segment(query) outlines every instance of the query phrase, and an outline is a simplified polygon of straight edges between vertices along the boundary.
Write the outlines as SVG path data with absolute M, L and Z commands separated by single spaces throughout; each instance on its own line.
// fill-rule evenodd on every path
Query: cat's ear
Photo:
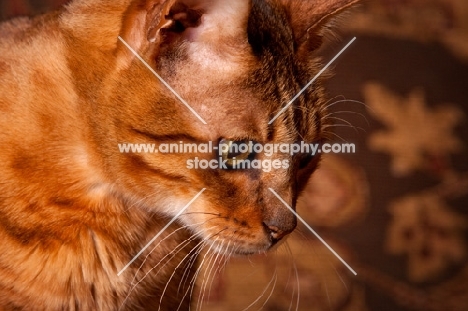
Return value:
M 295 40 L 299 53 L 306 52 L 319 48 L 322 44 L 323 36 L 333 23 L 334 19 L 347 9 L 361 1 L 359 0 L 280 0 L 285 7 L 291 21 L 294 33 Z
M 158 43 L 161 39 L 161 30 L 172 25 L 172 21 L 166 18 L 169 14 L 171 9 L 175 4 L 176 0 L 140 0 L 138 1 L 133 1 L 124 14 L 122 20 L 122 27 L 120 33 L 120 38 L 126 42 L 132 49 L 138 53 L 144 53 L 149 47 L 151 43 Z M 123 51 L 127 51 L 125 47 Z M 126 54 L 131 54 L 127 52 Z
M 121 37 L 137 52 L 143 54 L 149 50 L 156 53 L 164 45 L 179 43 L 185 41 L 203 43 L 218 43 L 221 37 L 233 37 L 245 34 L 250 0 L 237 0 L 233 1 L 227 0 L 138 0 L 133 2 L 123 17 L 121 33 Z

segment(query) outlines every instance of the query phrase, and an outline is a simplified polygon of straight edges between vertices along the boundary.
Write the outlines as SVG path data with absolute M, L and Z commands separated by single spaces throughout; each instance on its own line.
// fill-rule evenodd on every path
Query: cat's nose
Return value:
M 273 225 L 269 225 L 266 223 L 264 223 L 264 225 L 270 237 L 271 241 L 273 245 L 280 241 L 280 240 L 294 230 L 283 230 Z

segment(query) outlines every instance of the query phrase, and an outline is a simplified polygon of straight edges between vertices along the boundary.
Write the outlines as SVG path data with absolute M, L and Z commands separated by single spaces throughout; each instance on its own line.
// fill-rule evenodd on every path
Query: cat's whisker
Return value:
M 165 240 L 169 238 L 178 231 L 184 229 L 184 227 L 188 227 L 189 226 L 184 226 L 172 232 L 162 240 L 152 249 L 149 252 L 145 257 L 140 265 L 134 274 L 134 276 L 129 284 L 134 285 L 134 281 L 136 280 L 138 274 L 141 270 L 145 264 L 147 260 L 152 253 L 152 252 L 156 250 L 159 245 Z M 183 243 L 186 241 L 182 242 Z
M 209 279 L 207 276 L 208 271 L 212 269 L 211 268 L 212 262 L 215 257 L 216 253 L 212 252 L 213 253 L 208 253 L 209 258 L 205 265 L 205 269 L 204 270 L 202 278 L 201 276 L 202 282 L 200 286 L 200 289 L 197 302 L 197 306 L 196 310 L 201 310 L 203 303 L 205 288 Z
M 210 219 L 203 222 L 194 224 L 186 225 L 183 226 L 177 229 L 172 232 L 167 236 L 157 243 L 145 257 L 141 264 L 135 273 L 135 275 L 131 282 L 132 285 L 138 273 L 146 262 L 149 257 L 153 251 L 154 251 L 165 241 L 170 238 L 173 234 L 177 233 L 177 232 L 187 228 L 200 226 L 206 224 L 209 220 L 213 220 L 211 219 Z M 191 236 L 192 238 L 195 234 Z M 161 259 L 164 260 L 164 259 L 165 258 Z
M 159 262 L 155 265 L 140 279 L 138 283 L 140 283 L 146 276 L 160 265 L 167 257 L 171 256 L 171 258 L 167 260 L 165 264 L 160 267 L 156 274 L 157 275 L 161 269 L 165 267 L 169 261 L 173 259 L 181 250 L 191 242 L 195 240 L 200 236 L 202 235 L 201 231 L 193 234 L 187 239 L 178 244 L 172 251 L 159 260 Z
M 220 253 L 225 253 L 224 249 L 229 249 L 229 244 L 230 246 L 231 240 L 227 245 L 223 243 L 221 243 L 221 245 L 217 252 L 212 254 L 210 261 L 206 264 L 208 267 L 211 266 L 211 268 L 206 268 L 205 271 L 203 278 L 203 281 L 200 288 L 199 303 L 199 309 L 201 310 L 207 286 L 213 269 L 216 263 L 217 258 L 219 258 Z M 212 264 L 211 261 L 216 254 L 215 260 L 214 260 Z M 209 270 L 209 274 L 206 278 L 206 274 Z M 210 290 L 211 292 L 211 288 L 210 286 Z M 208 252 L 210 251 L 209 249 Z
M 213 236 L 206 237 L 201 240 L 191 251 L 191 252 L 195 250 L 194 256 L 190 258 L 190 259 L 186 264 L 185 269 L 180 282 L 179 285 L 178 290 L 179 292 L 182 284 L 184 288 L 185 287 L 186 281 L 188 278 L 188 273 L 186 272 L 190 271 L 193 265 L 196 261 L 196 259 L 201 252 L 203 248 L 207 243 L 207 241 L 215 236 L 216 235 L 211 235 Z M 208 228 L 208 230 L 215 228 L 215 226 Z
M 248 255 L 247 258 L 251 266 L 253 267 L 254 265 L 252 261 L 251 255 Z
M 367 117 L 362 113 L 357 112 L 353 111 L 341 110 L 339 111 L 331 112 L 327 115 L 323 117 L 326 118 L 329 116 L 337 114 L 352 114 L 357 115 L 361 117 L 366 121 L 368 127 L 369 126 L 370 128 L 370 123 Z
M 207 241 L 203 240 L 202 239 L 193 249 L 191 249 L 195 251 L 193 255 L 192 257 L 191 255 L 190 261 L 194 261 L 195 262 L 197 257 L 198 257 L 205 246 Z M 189 282 L 187 289 L 182 297 L 180 301 L 179 307 L 177 310 L 181 307 L 184 300 L 190 290 L 193 289 L 194 284 L 191 283 L 193 282 Z M 187 279 L 193 264 L 193 263 L 186 267 L 186 268 L 184 272 L 184 276 L 187 272 Z M 180 293 L 180 290 L 181 286 L 179 283 L 178 293 Z M 182 288 L 184 288 L 186 283 L 184 281 L 184 285 L 182 285 Z M 161 301 L 164 296 L 165 295 L 161 295 Z M 194 277 L 196 277 L 196 273 L 195 272 Z M 159 309 L 162 308 L 160 304 Z M 175 272 L 176 268 L 174 271 Z
M 256 268 L 256 264 L 255 266 L 252 262 L 251 267 L 252 268 L 254 269 L 249 273 L 243 276 L 241 280 L 245 281 L 250 279 L 259 271 L 257 271 L 253 268 Z
M 346 283 L 341 276 L 335 267 L 330 263 L 329 263 L 330 265 L 333 269 L 340 280 L 343 284 L 347 292 L 349 293 L 349 289 Z
M 231 250 L 230 254 L 225 255 L 224 258 L 224 262 L 222 266 L 220 267 L 219 271 L 220 273 L 224 273 L 228 263 L 230 262 L 231 257 L 233 253 L 239 249 L 239 247 L 236 247 Z
M 212 217 L 214 218 L 210 218 L 202 222 L 188 225 L 185 225 L 177 229 L 172 232 L 167 236 L 156 244 L 150 252 L 146 255 L 142 265 L 146 262 L 147 259 L 151 254 L 158 246 L 172 235 L 181 230 L 193 227 L 202 226 L 209 222 L 209 221 L 217 219 L 219 217 Z M 197 235 L 199 235 L 202 233 L 195 233 L 197 234 L 193 234 L 189 239 Z M 203 213 L 201 212 L 201 214 L 205 214 Z M 183 215 L 182 213 L 181 217 Z M 164 259 L 163 257 L 162 261 Z
M 178 287 L 178 291 L 182 290 L 181 289 L 181 287 L 185 287 L 186 281 L 187 281 L 189 277 L 189 273 L 191 270 L 197 259 L 196 256 L 198 256 L 206 243 L 206 241 L 200 241 L 204 243 L 200 246 L 200 248 L 196 250 L 195 255 L 197 255 L 193 257 L 189 259 L 189 260 L 185 265 L 183 274 L 180 282 Z
M 323 107 L 322 110 L 325 111 L 326 111 L 331 107 L 337 104 L 342 103 L 356 103 L 361 105 L 370 110 L 372 110 L 372 108 L 368 105 L 363 102 L 356 100 L 344 99 L 342 100 L 336 101 Z
M 199 246 L 195 252 L 195 255 L 188 261 L 183 274 L 183 278 L 182 278 L 178 288 L 178 292 L 182 291 L 180 287 L 185 288 L 188 280 L 190 271 L 192 271 L 193 266 L 197 261 L 197 260 L 207 243 L 206 241 L 202 241 L 203 243 Z M 188 287 L 183 296 L 181 302 L 186 297 L 188 293 L 195 284 L 190 281 Z
M 308 238 L 305 233 L 300 229 L 302 228 L 296 228 L 292 233 L 292 234 L 296 233 L 302 237 L 302 238 L 307 239 L 308 239 Z
M 333 309 L 330 296 L 329 293 L 327 278 L 324 271 L 322 270 L 318 270 L 317 273 L 318 273 L 321 280 L 323 280 L 325 287 L 325 291 L 327 298 L 329 304 L 330 310 L 334 310 Z M 326 263 L 332 267 L 334 269 L 338 276 L 342 281 L 344 284 L 344 279 L 343 281 L 340 275 L 339 275 L 333 265 L 330 261 L 326 261 Z M 319 257 L 315 249 L 315 247 L 312 247 L 312 251 L 314 252 L 316 258 L 320 258 Z M 324 262 L 320 263 L 323 264 L 324 264 Z M 345 287 L 346 288 L 347 288 L 346 284 Z
M 262 310 L 271 298 L 271 297 L 273 294 L 276 287 L 277 282 L 278 278 L 277 270 L 275 267 L 275 272 L 274 274 L 275 278 L 271 291 L 269 295 L 263 304 L 258 310 L 258 311 Z
M 211 278 L 211 283 L 209 289 L 208 297 L 210 297 L 211 293 L 212 284 L 217 273 L 224 267 L 217 262 L 218 258 L 223 254 L 227 254 L 228 259 L 239 246 L 235 248 L 231 248 L 230 254 L 226 253 L 230 248 L 231 240 L 230 238 L 227 245 L 222 242 L 220 249 L 217 250 L 215 260 L 211 264 L 211 258 L 207 265 L 212 267 L 206 269 L 203 277 L 203 281 L 200 288 L 201 288 L 199 298 L 199 309 L 201 310 L 204 299 L 205 298 L 206 288 Z M 216 270 L 212 278 L 211 276 L 213 270 Z M 224 266 L 229 262 L 225 259 Z M 206 272 L 209 271 L 207 278 L 206 276 Z M 216 264 L 217 265 L 218 267 L 215 269 Z
M 201 240 L 188 254 L 186 254 L 180 262 L 175 268 L 168 281 L 167 282 L 161 295 L 160 302 L 161 305 L 162 300 L 167 289 L 169 284 L 173 278 L 177 270 L 181 265 L 188 257 L 192 258 L 196 257 L 198 252 L 198 248 L 203 248 L 205 241 Z M 180 286 L 179 289 L 180 291 Z
M 288 277 L 285 283 L 284 293 L 285 291 L 286 293 L 288 286 L 289 283 L 290 285 L 290 282 L 292 274 L 292 269 L 288 269 Z M 282 246 L 283 248 L 284 246 L 285 251 L 288 256 L 289 261 L 287 262 L 291 265 L 289 266 L 292 266 L 293 259 L 291 254 L 287 252 L 286 246 L 288 242 L 287 240 Z M 276 256 L 278 251 L 278 249 L 276 252 Z
M 331 104 L 329 103 L 340 101 L 345 101 L 346 99 L 347 98 L 343 95 L 337 95 L 332 98 L 327 99 L 323 105 L 321 107 L 322 110 L 328 110 L 328 108 L 327 107 Z
M 274 289 L 276 284 L 277 278 L 277 266 L 275 266 L 275 269 L 271 279 L 265 287 L 263 291 L 257 299 L 252 302 L 249 306 L 242 310 L 242 311 L 246 311 L 248 310 L 260 301 L 264 296 L 267 291 L 270 287 L 273 282 L 274 282 L 273 289 Z M 272 290 L 268 298 L 269 300 L 269 298 L 273 292 Z M 264 304 L 263 304 L 262 308 L 266 305 Z
M 201 233 L 195 233 L 188 239 L 178 244 L 176 248 L 168 254 L 167 254 L 159 261 L 157 265 L 152 267 L 146 274 L 144 274 L 140 280 L 134 284 L 133 285 L 133 281 L 136 277 L 136 274 L 132 281 L 132 285 L 119 310 L 123 307 L 125 303 L 128 299 L 135 288 L 158 266 L 160 265 L 163 260 L 172 254 L 173 254 L 171 258 L 156 272 L 156 276 L 159 272 L 167 263 L 168 262 L 175 257 L 175 255 L 191 242 L 195 239 L 195 237 L 199 235 Z
M 325 280 L 324 282 L 326 294 L 330 309 L 330 310 L 334 310 L 333 309 L 329 293 L 328 286 L 326 279 Z
M 227 257 L 227 258 L 231 258 L 242 246 L 241 244 L 234 245 L 232 248 L 230 245 L 232 240 L 236 240 L 240 238 L 239 234 L 237 232 L 233 232 L 230 237 L 229 240 L 228 246 L 229 246 L 224 253 Z
M 284 244 L 279 248 L 275 249 L 274 253 L 275 259 L 275 268 L 277 268 L 278 264 L 279 250 L 280 252 L 281 248 Z M 288 269 L 288 279 L 285 283 L 285 286 L 283 290 L 285 292 L 287 289 L 287 284 L 289 284 L 289 280 L 291 275 L 291 269 Z M 289 262 L 290 264 L 292 260 L 290 256 L 289 257 Z M 287 241 L 284 242 L 287 243 Z
M 188 209 L 193 202 L 197 200 L 200 195 L 207 189 L 205 188 L 204 188 L 199 192 L 176 214 L 158 233 L 139 251 L 117 274 L 119 276 L 148 248 L 153 242 L 157 240 L 158 237 L 176 221 L 180 216 L 182 214 Z
M 288 310 L 289 311 L 293 310 L 292 309 L 293 304 L 294 300 L 294 297 L 296 293 L 296 286 L 295 288 L 294 286 L 292 291 L 290 304 Z
M 296 132 L 301 139 L 302 141 L 306 141 L 304 137 L 300 134 L 298 130 L 296 128 Z
M 223 245 L 221 245 L 221 247 L 220 251 L 217 252 L 213 262 L 211 265 L 211 267 L 206 280 L 205 286 L 203 289 L 203 296 L 201 297 L 201 301 L 203 304 L 204 297 L 206 290 L 207 285 L 213 271 L 214 269 L 214 273 L 212 277 L 210 287 L 209 286 L 208 298 L 210 297 L 211 293 L 212 284 L 216 275 L 217 268 L 216 270 L 215 268 L 217 264 L 217 261 L 219 257 L 223 251 Z M 225 248 L 228 249 L 231 242 L 230 240 L 229 242 Z M 219 269 L 219 265 L 218 263 L 218 267 Z
M 354 125 L 342 124 L 331 124 L 323 127 L 323 130 L 330 128 L 334 128 L 343 127 L 351 128 L 356 131 L 357 134 L 359 132 L 356 130 L 362 130 L 364 133 L 365 131 L 362 127 L 352 126 Z
M 207 238 L 203 239 L 203 241 L 206 245 L 207 244 L 207 240 L 208 241 L 214 237 L 214 236 L 218 235 L 222 232 L 225 230 L 223 230 L 217 233 L 218 234 L 213 234 L 213 235 Z M 180 283 L 182 284 L 183 283 L 185 287 L 185 283 L 187 280 L 188 276 L 187 274 L 187 279 L 184 275 L 182 278 Z M 197 254 L 197 255 L 200 254 L 202 249 L 200 249 L 200 250 Z M 189 268 L 194 264 L 192 262 Z M 208 228 L 210 229 L 214 228 L 213 226 L 212 228 Z M 180 291 L 180 286 L 179 289 Z
M 239 245 L 234 248 L 231 248 L 231 249 L 230 253 L 225 256 L 225 260 L 223 265 L 220 269 L 220 272 L 224 273 L 227 267 L 227 265 L 230 261 L 234 253 L 235 254 L 241 247 L 241 245 Z
M 202 252 L 205 247 L 208 243 L 208 239 L 203 239 L 202 243 L 200 246 L 196 251 L 196 259 L 190 261 L 185 271 L 184 272 L 184 276 L 181 281 L 182 287 L 186 287 L 186 283 L 189 279 L 189 273 L 185 273 L 188 272 L 190 272 L 193 266 L 196 262 L 199 256 Z M 189 287 L 190 289 L 191 284 L 193 279 L 189 281 Z M 179 291 L 180 289 L 180 284 L 179 286 Z
M 299 310 L 300 294 L 300 287 L 299 276 L 296 262 L 292 251 L 289 244 L 290 243 L 286 243 L 285 247 L 293 260 L 292 261 L 295 273 L 296 279 L 297 288 L 295 290 L 297 289 L 297 296 L 296 307 L 296 311 Z M 293 290 L 293 294 L 292 299 L 294 296 L 294 292 Z M 292 302 L 294 300 L 291 300 L 291 304 Z
M 357 127 L 353 125 L 348 121 L 338 117 L 328 117 L 328 119 L 330 119 L 340 121 L 352 128 L 356 130 L 356 134 L 357 133 L 359 132 L 355 129 L 362 129 L 364 132 L 364 129 Z M 332 125 L 327 125 L 323 127 L 324 129 L 329 127 L 333 127 L 334 124 L 330 124 Z
M 333 132 L 329 131 L 325 131 L 325 128 L 323 131 L 324 135 L 329 135 L 329 134 L 333 135 L 342 141 L 346 143 L 350 143 L 349 142 L 337 134 Z
M 358 129 L 363 131 L 364 133 L 366 132 L 365 129 L 361 127 L 355 126 L 350 122 L 342 118 L 337 117 L 333 117 L 329 116 L 326 118 L 330 119 L 340 121 L 344 123 L 345 124 L 349 125 L 351 128 L 355 129 L 356 133 L 358 133 Z M 328 127 L 332 127 L 336 124 L 331 124 L 323 126 L 323 129 L 330 128 Z M 331 113 L 330 115 L 332 115 Z
M 204 257 L 204 258 L 200 264 L 199 265 L 190 282 L 189 283 L 188 288 L 184 294 L 178 307 L 176 311 L 180 310 L 181 307 L 184 299 L 190 291 L 190 297 L 192 297 L 196 279 L 203 265 L 203 261 L 204 261 L 206 257 L 206 253 Z M 212 238 L 217 235 L 228 229 L 224 229 L 213 235 L 212 236 L 203 240 L 204 244 L 205 246 L 207 241 Z M 214 244 L 212 242 L 210 248 L 208 251 L 211 249 Z M 201 250 L 197 253 L 200 254 Z M 189 309 L 190 311 L 190 306 Z
M 222 262 L 224 255 L 223 256 L 221 252 L 218 252 L 217 256 L 215 260 L 216 262 L 217 268 L 216 268 L 214 273 L 212 279 L 209 289 L 208 293 L 208 297 L 211 297 L 212 286 L 216 276 L 220 273 L 220 268 L 222 267 L 221 263 L 218 260 L 218 256 L 221 256 L 219 260 Z M 228 248 L 231 241 L 229 241 L 227 248 Z
M 217 252 L 213 262 L 212 261 L 211 267 L 208 274 L 204 289 L 203 290 L 202 303 L 205 299 L 209 299 L 211 295 L 211 291 L 213 283 L 214 282 L 216 277 L 216 273 L 219 267 L 219 263 L 218 260 L 220 255 L 221 257 L 221 252 Z M 205 298 L 205 295 L 208 291 L 208 294 Z M 230 247 L 227 244 L 226 248 Z
M 314 110 L 304 106 L 292 106 L 294 107 L 290 107 L 294 110 L 298 110 L 304 113 L 309 113 L 313 111 Z
M 209 254 L 214 245 L 214 244 L 219 238 L 218 236 L 214 242 L 213 244 L 212 242 L 210 246 L 208 249 L 205 253 L 202 260 L 193 277 L 191 282 L 189 284 L 189 289 L 191 284 L 192 285 L 193 285 L 190 293 L 190 297 L 193 297 L 193 291 L 194 293 L 196 279 L 198 278 L 199 273 L 203 270 L 203 266 L 206 260 L 207 255 Z M 198 309 L 198 305 L 197 303 L 197 307 Z M 160 311 L 159 309 L 158 311 Z M 189 309 L 190 311 L 190 308 Z

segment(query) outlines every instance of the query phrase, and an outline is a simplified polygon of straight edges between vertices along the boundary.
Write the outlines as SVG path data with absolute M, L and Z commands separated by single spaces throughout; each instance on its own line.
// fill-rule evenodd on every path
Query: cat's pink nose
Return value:
M 297 224 L 297 220 L 294 214 L 285 208 L 280 207 L 276 209 L 272 207 L 264 217 L 263 220 L 263 224 L 266 232 L 269 236 L 270 241 L 273 245 L 279 241 L 294 230 Z
M 291 232 L 292 231 L 284 231 L 275 226 L 270 225 L 270 226 L 264 223 L 265 226 L 270 236 L 272 243 L 275 244 L 279 241 L 285 236 Z

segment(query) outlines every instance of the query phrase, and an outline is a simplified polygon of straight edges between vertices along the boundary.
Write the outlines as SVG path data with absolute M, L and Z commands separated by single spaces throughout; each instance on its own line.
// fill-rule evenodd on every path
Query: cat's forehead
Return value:
M 200 25 L 195 29 L 188 28 L 185 35 L 189 37 L 189 43 L 182 47 L 192 62 L 201 66 L 207 70 L 219 71 L 228 74 L 241 72 L 243 67 L 251 69 L 257 64 L 272 71 L 283 71 L 277 66 L 292 67 L 295 47 L 293 31 L 283 5 L 275 1 L 253 0 L 251 1 L 227 1 L 217 2 L 216 7 L 204 14 Z
M 275 124 L 269 124 L 270 120 L 299 92 L 305 83 L 303 78 L 307 71 L 297 66 L 295 39 L 290 19 L 286 8 L 278 1 L 253 0 L 223 7 L 224 10 L 230 10 L 237 6 L 237 22 L 232 25 L 223 24 L 208 12 L 199 27 L 189 32 L 189 37 L 198 39 L 181 44 L 179 52 L 173 54 L 172 62 L 166 62 L 168 58 L 164 58 L 158 63 L 163 71 L 170 72 L 169 81 L 211 126 L 207 134 L 233 138 L 249 138 L 266 141 L 272 132 L 281 133 L 283 139 L 296 139 L 287 128 L 292 129 L 302 122 L 294 116 L 294 111 L 301 111 L 306 114 L 312 114 L 312 109 L 300 109 L 298 105 L 307 101 L 303 98 L 298 99 Z M 221 33 L 212 32 L 212 26 Z M 208 35 L 201 34 L 207 30 Z
M 293 31 L 289 20 L 283 6 L 274 1 L 257 1 L 253 0 L 249 16 L 247 30 L 248 42 L 255 61 L 255 65 L 249 73 L 248 82 L 251 87 L 258 93 L 263 95 L 262 98 L 266 103 L 265 104 L 274 109 L 285 104 L 284 101 L 292 98 L 299 90 L 300 78 L 303 74 L 297 64 Z

